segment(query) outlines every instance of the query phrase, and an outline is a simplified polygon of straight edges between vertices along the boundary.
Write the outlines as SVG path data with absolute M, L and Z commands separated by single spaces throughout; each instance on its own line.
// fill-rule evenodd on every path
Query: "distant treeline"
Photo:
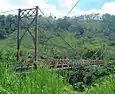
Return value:
M 56 32 L 56 30 L 62 32 L 75 32 L 76 34 L 76 36 L 81 36 L 89 38 L 89 39 L 93 37 L 102 37 L 102 36 L 107 39 L 113 40 L 115 39 L 114 35 L 115 37 L 115 16 L 113 15 L 105 14 L 101 16 L 98 15 L 100 14 L 92 14 L 88 15 L 83 15 L 76 17 L 70 17 L 72 18 L 68 17 L 58 18 L 50 16 L 48 17 L 47 18 L 50 22 L 50 23 L 46 20 L 46 17 L 44 17 L 41 15 L 39 15 L 39 28 L 41 28 L 45 30 L 48 29 L 46 30 L 51 30 Z M 15 15 L 10 15 L 4 16 L 6 15 L 0 15 L 0 39 L 3 39 L 8 37 L 9 35 L 17 30 L 17 18 L 19 18 Z M 21 28 L 23 29 L 27 27 L 30 22 L 30 20 L 24 19 L 23 18 L 24 25 L 22 22 L 21 24 Z

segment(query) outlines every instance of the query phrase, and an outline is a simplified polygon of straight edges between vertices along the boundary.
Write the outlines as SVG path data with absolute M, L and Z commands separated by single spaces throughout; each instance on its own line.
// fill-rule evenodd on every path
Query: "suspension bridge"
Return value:
M 38 11 L 41 12 L 42 15 L 44 15 L 48 23 L 51 24 L 51 23 L 47 18 L 42 10 L 37 6 L 33 8 L 23 9 L 17 9 L 9 11 L 3 12 L 0 13 L 5 13 L 14 11 L 18 10 L 18 17 L 17 21 L 18 25 L 17 40 L 17 59 L 19 62 L 20 58 L 20 50 L 21 52 L 20 46 L 23 39 L 27 31 L 30 34 L 33 40 L 35 50 L 34 48 L 34 54 L 33 58 L 29 59 L 30 58 L 26 59 L 25 59 L 21 62 L 19 63 L 21 64 L 16 65 L 16 68 L 17 70 L 30 68 L 34 68 L 40 65 L 38 64 L 40 63 L 44 65 L 48 65 L 51 68 L 63 68 L 61 69 L 66 68 L 64 69 L 69 68 L 69 69 L 74 66 L 72 63 L 72 61 L 67 59 L 51 59 L 53 60 L 49 59 L 38 59 L 38 44 L 39 46 L 38 41 L 38 27 L 39 29 L 38 22 L 38 15 L 39 17 Z M 104 65 L 104 61 L 102 60 L 92 60 L 92 58 L 89 60 L 76 60 L 76 62 L 81 62 L 81 61 L 90 65 L 100 65 L 98 66 Z M 31 18 L 30 24 L 26 28 L 23 34 L 22 33 L 22 37 L 20 34 L 21 28 L 21 23 L 23 23 L 24 25 L 23 19 L 25 19 L 25 18 L 29 20 Z M 61 36 L 59 32 L 56 32 L 57 34 L 66 44 L 67 45 L 77 53 L 76 49 L 69 44 L 64 38 L 65 37 Z M 80 0 L 77 1 L 77 2 L 67 14 L 66 16 L 68 16 L 72 11 L 78 3 Z M 34 27 L 35 25 L 34 32 L 34 36 L 30 29 L 31 28 L 33 24 L 35 24 Z M 92 57 L 99 51 L 98 49 L 97 51 Z M 56 31 L 58 27 L 56 27 L 55 31 Z M 35 63 L 32 62 L 37 62 Z
M 10 64 L 10 68 L 11 67 L 15 68 L 16 71 L 22 71 L 22 72 L 26 70 L 35 69 L 39 68 L 40 67 L 48 67 L 49 68 L 59 70 L 57 69 L 64 70 L 70 70 L 76 66 L 80 64 L 84 64 L 86 66 L 96 66 L 94 65 L 98 66 L 102 66 L 106 63 L 102 60 L 82 60 L 68 59 L 40 59 L 36 62 L 33 62 L 33 60 L 22 61 L 21 63 L 17 64 Z

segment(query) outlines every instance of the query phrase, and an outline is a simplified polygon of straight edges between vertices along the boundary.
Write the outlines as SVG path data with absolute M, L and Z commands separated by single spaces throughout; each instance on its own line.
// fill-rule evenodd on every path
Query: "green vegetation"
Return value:
M 109 76 L 108 72 L 109 73 L 113 74 L 114 70 L 114 65 L 115 63 L 111 63 L 101 68 L 97 67 L 83 67 L 82 64 L 78 66 L 78 64 L 72 71 L 71 70 L 69 76 L 68 73 L 69 71 L 61 72 L 57 74 L 55 71 L 56 70 L 48 69 L 47 67 L 41 68 L 43 67 L 39 67 L 38 70 L 26 71 L 22 73 L 18 72 L 20 73 L 15 72 L 12 68 L 9 68 L 8 63 L 8 62 L 6 63 L 2 61 L 2 63 L 0 63 L 0 94 L 56 94 L 60 93 L 61 94 L 114 94 L 115 90 L 115 85 L 114 75 Z M 70 86 L 65 78 L 65 77 L 69 77 L 71 78 L 67 78 L 70 82 L 70 84 L 73 84 L 74 89 Z M 77 90 L 77 92 L 73 91 L 76 90 Z M 26 72 L 30 72 L 29 74 Z M 107 68 L 104 68 L 105 67 Z
M 89 15 L 81 15 L 83 16 L 68 18 L 70 17 L 59 18 L 59 19 L 49 16 L 51 17 L 47 17 L 47 19 L 52 23 L 49 23 L 46 19 L 46 17 L 39 15 L 39 25 L 38 23 L 39 29 L 39 52 L 40 58 L 64 58 L 62 57 L 75 58 L 80 59 L 80 57 L 84 59 L 98 59 L 113 60 L 115 59 L 114 54 L 115 56 L 115 52 L 113 51 L 115 46 L 115 37 L 114 39 L 115 31 L 115 21 L 114 23 L 115 16 L 113 15 L 105 14 L 102 16 L 97 15 L 99 14 L 93 14 Z M 17 24 L 15 20 L 17 20 L 17 16 L 10 15 L 6 16 L 2 15 L 0 17 L 0 39 L 4 40 L 5 39 L 7 38 L 7 40 L 3 42 L 1 46 L 5 45 L 4 47 L 6 48 L 6 44 L 7 46 L 8 44 L 9 48 L 13 47 L 15 50 L 16 48 L 16 38 Z M 23 52 L 27 51 L 32 54 L 32 49 L 33 51 L 34 45 L 31 43 L 33 42 L 31 37 L 27 34 L 21 44 L 23 45 L 21 47 Z M 24 19 L 23 18 L 24 26 L 21 22 L 21 26 L 22 32 L 21 30 L 21 34 L 22 36 L 23 32 L 29 23 L 31 19 L 30 20 Z M 58 34 L 58 33 L 62 36 L 63 36 L 64 39 L 63 41 Z M 99 50 L 97 54 L 96 55 L 92 57 L 93 54 L 97 52 L 97 50 Z M 34 35 L 34 28 L 32 28 L 29 30 L 33 32 Z M 64 40 L 65 40 L 70 44 L 70 45 L 67 44 Z M 72 47 L 70 47 L 71 44 Z
M 28 75 L 27 71 L 20 74 L 21 73 L 17 73 L 11 69 L 8 68 L 7 64 L 2 62 L 1 64 L 0 62 L 0 94 L 75 94 L 71 86 L 66 83 L 63 82 L 65 82 L 63 78 L 60 76 L 59 78 L 58 76 L 55 72 L 54 70 L 50 70 L 44 67 L 45 68 L 39 68 L 36 72 L 35 70 L 31 71 L 30 72 Z
M 112 75 L 107 79 L 102 82 L 104 83 L 96 84 L 95 83 L 95 87 L 91 87 L 90 91 L 89 89 L 88 92 L 85 94 L 114 94 L 115 92 L 115 80 Z
M 61 75 L 67 78 L 67 81 L 73 86 L 74 90 L 81 92 L 85 91 L 86 88 L 90 88 L 89 89 L 93 86 L 95 86 L 96 83 L 99 84 L 103 82 L 103 80 L 104 80 L 108 78 L 110 74 L 114 74 L 115 70 L 114 71 L 115 67 L 115 62 L 113 61 L 110 63 L 106 64 L 103 66 L 95 66 L 97 65 L 93 66 L 88 66 L 88 64 L 86 64 L 81 61 L 82 62 L 78 61 L 80 62 L 75 62 L 75 64 L 73 68 L 71 69 L 73 70 L 68 71 L 62 70 L 64 71 L 59 71 L 60 75 Z
M 115 43 L 115 16 L 113 15 L 106 14 L 100 17 L 98 14 L 92 14 L 90 15 L 84 15 L 77 17 L 73 17 L 71 18 L 67 17 L 61 18 L 47 17 L 48 20 L 51 21 L 51 25 L 47 22 L 46 17 L 39 15 L 39 43 L 38 47 L 39 53 L 39 58 L 48 58 L 52 59 L 56 58 L 57 59 L 66 57 L 71 60 L 72 59 L 77 60 L 75 59 L 80 59 L 105 60 L 106 62 L 104 66 L 87 66 L 81 62 L 71 61 L 76 64 L 72 70 L 57 71 L 46 68 L 39 67 L 37 71 L 33 70 L 27 75 L 22 75 L 18 74 L 14 70 L 9 68 L 7 65 L 12 63 L 16 63 L 16 57 L 17 53 L 16 48 L 16 38 L 17 26 L 16 22 L 17 16 L 9 15 L 8 16 L 2 15 L 0 17 L 0 94 L 60 94 L 97 94 L 115 94 L 115 81 L 114 77 L 115 71 Z M 33 41 L 28 32 L 21 43 L 21 59 L 29 56 L 33 56 L 34 52 L 34 44 L 32 44 Z M 22 28 L 21 35 L 29 23 L 29 20 L 23 19 L 25 25 L 21 24 Z M 34 31 L 33 27 L 31 31 Z M 59 36 L 61 35 L 64 39 Z

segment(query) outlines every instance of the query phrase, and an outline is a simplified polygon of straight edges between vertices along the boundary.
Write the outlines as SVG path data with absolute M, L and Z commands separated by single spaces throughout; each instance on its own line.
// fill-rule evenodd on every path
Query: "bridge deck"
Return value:
M 78 63 L 82 63 L 88 65 L 95 65 L 100 66 L 104 65 L 104 61 L 102 60 L 75 60 L 61 59 L 51 59 L 53 60 L 49 59 L 39 59 L 37 63 L 34 63 L 38 66 L 43 65 L 44 66 L 45 65 L 49 67 L 49 68 L 64 69 L 71 69 L 74 65 Z M 25 70 L 29 69 L 34 68 L 34 67 L 33 63 L 29 62 L 25 62 L 24 64 L 23 62 L 20 64 L 15 66 L 15 67 L 17 71 L 20 70 Z M 76 63 L 73 63 L 74 62 Z

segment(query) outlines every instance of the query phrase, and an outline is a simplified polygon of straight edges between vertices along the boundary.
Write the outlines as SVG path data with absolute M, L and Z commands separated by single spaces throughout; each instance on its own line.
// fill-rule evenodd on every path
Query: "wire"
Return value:
M 57 45 L 51 41 L 50 40 L 51 44 L 45 44 L 43 45 L 52 46 L 53 45 L 60 48 L 66 48 L 67 50 L 67 47 L 63 47 L 59 45 Z M 39 28 L 39 31 L 43 34 L 41 35 L 47 35 L 44 33 L 47 33 L 41 28 Z M 47 43 L 51 38 L 55 38 L 51 35 L 46 41 Z M 42 29 L 42 31 L 40 30 Z M 47 36 L 45 36 L 45 37 L 46 37 Z
M 81 0 L 78 0 L 72 8 L 67 14 L 66 16 L 68 16 L 73 10 L 79 2 Z
M 107 48 L 106 46 L 103 52 L 100 56 L 100 57 L 104 56 L 105 52 L 106 53 Z
M 76 49 L 72 47 L 61 35 L 57 32 L 56 32 L 65 43 L 70 47 L 75 50 Z M 75 7 L 79 2 L 81 0 L 78 0 L 72 8 L 67 14 L 67 16 L 72 12 Z M 18 10 L 19 9 L 15 9 L 13 10 L 9 10 L 2 12 L 0 12 L 0 14 L 11 12 Z M 45 16 L 47 21 L 48 21 L 48 23 L 52 25 L 52 24 L 49 20 L 48 18 L 47 20 L 47 18 L 40 8 L 39 7 L 40 12 Z M 61 30 L 60 27 L 59 29 Z M 57 28 L 56 27 L 56 29 L 57 29 Z
M 70 47 L 75 50 L 76 49 L 72 47 L 61 35 L 57 32 L 56 32 L 65 43 Z M 47 21 L 48 21 L 48 23 L 52 25 L 52 24 L 49 20 L 45 15 L 43 11 L 39 8 L 40 12 L 45 16 Z M 56 27 L 55 32 L 57 29 Z M 61 29 L 60 28 L 60 30 L 61 30 Z
M 57 32 L 57 33 L 64 42 L 73 49 L 75 50 L 76 49 L 72 47 L 61 35 Z M 79 2 L 81 0 L 78 0 L 72 8 L 67 14 L 66 16 L 68 16 L 73 10 Z M 39 7 L 40 12 L 45 16 L 47 21 L 51 24 L 51 23 L 47 18 L 41 9 Z
M 58 32 L 56 32 L 65 43 L 70 47 L 76 51 L 76 49 L 71 46 Z M 66 16 L 68 16 L 73 10 L 79 2 L 81 0 L 78 0 L 69 12 L 68 12 Z M 50 22 L 48 18 L 47 20 L 47 18 L 40 8 L 39 7 L 40 12 L 45 16 L 47 21 L 51 24 L 51 22 Z M 95 52 L 97 53 L 94 53 L 92 57 L 90 58 L 92 58 L 97 54 L 100 49 L 99 49 Z M 60 29 L 60 28 L 59 27 L 59 29 Z
M 13 12 L 19 9 L 12 9 L 14 10 L 9 10 L 1 12 L 0 13 L 1 14 L 8 13 L 9 12 Z
M 77 53 L 76 49 L 71 46 L 58 32 L 56 32 L 60 37 L 71 49 L 75 50 L 76 54 Z M 72 8 L 67 14 L 66 16 L 68 16 L 72 11 L 79 2 L 81 0 L 78 0 Z M 49 20 L 45 15 L 43 11 L 39 8 L 39 9 L 43 16 L 44 15 L 45 16 L 47 21 L 48 21 L 48 23 L 52 25 L 52 24 Z M 56 27 L 55 32 L 57 29 Z M 61 30 L 60 27 L 59 29 Z

